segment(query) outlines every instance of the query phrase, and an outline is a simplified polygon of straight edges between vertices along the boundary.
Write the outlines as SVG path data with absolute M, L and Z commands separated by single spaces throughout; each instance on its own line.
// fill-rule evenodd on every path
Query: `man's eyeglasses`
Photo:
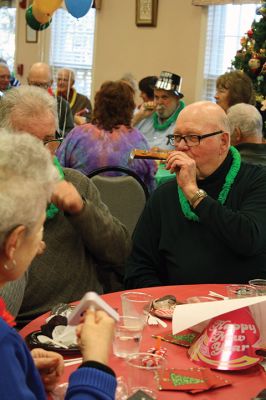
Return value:
M 199 145 L 201 140 L 205 138 L 217 135 L 223 133 L 223 131 L 222 130 L 218 131 L 201 135 L 192 134 L 184 135 L 173 134 L 175 135 L 167 135 L 168 140 L 167 144 L 171 144 L 173 146 L 180 143 L 182 139 L 183 139 L 188 147 L 198 146 Z
M 57 150 L 61 144 L 63 140 L 63 138 L 58 138 L 60 139 L 56 139 L 44 140 L 43 142 L 44 146 L 54 155 Z
M 11 76 L 9 75 L 0 75 L 0 80 L 10 80 Z

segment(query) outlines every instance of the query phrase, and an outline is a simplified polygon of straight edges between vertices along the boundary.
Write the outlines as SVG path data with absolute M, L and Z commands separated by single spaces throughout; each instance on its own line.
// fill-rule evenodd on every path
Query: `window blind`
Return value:
M 14 65 L 15 44 L 16 16 L 16 8 L 8 8 L 4 7 L 0 9 L 0 39 L 1 37 L 0 44 L 0 57 L 4 59 L 7 63 L 11 71 L 13 71 Z
M 209 6 L 208 9 L 208 17 L 206 41 L 205 53 L 204 72 L 203 99 L 213 101 L 216 89 L 216 80 L 218 76 L 230 70 L 231 68 L 231 61 L 234 59 L 236 52 L 240 47 L 240 39 L 250 28 L 255 16 L 257 6 L 253 4 L 247 5 L 231 5 Z
M 76 76 L 75 87 L 77 91 L 90 97 L 91 92 L 92 69 L 94 40 L 95 18 L 95 9 L 90 9 L 88 13 L 83 17 L 79 19 L 75 18 L 64 9 L 58 9 L 54 14 L 53 21 L 51 25 L 51 40 L 50 63 L 53 69 L 54 81 L 58 70 L 63 67 L 73 69 Z

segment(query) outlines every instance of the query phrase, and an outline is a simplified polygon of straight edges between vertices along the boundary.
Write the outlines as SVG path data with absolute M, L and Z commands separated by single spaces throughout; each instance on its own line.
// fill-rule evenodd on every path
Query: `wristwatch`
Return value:
M 198 199 L 207 197 L 207 193 L 204 190 L 200 189 L 196 191 L 196 192 L 190 201 L 191 206 L 194 207 L 194 205 L 197 201 Z

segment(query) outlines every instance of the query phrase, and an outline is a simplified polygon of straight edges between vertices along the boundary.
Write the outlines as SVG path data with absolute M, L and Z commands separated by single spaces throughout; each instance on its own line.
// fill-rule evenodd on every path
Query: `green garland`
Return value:
M 180 112 L 185 106 L 184 102 L 182 101 L 180 101 L 180 105 L 179 106 L 176 110 L 164 123 L 160 124 L 157 112 L 156 111 L 153 115 L 153 128 L 158 131 L 163 131 L 167 129 L 173 122 L 175 122 Z
M 239 171 L 241 163 L 241 158 L 240 154 L 237 149 L 231 146 L 230 149 L 233 159 L 233 161 L 229 171 L 225 179 L 225 182 L 219 195 L 217 200 L 222 204 L 224 204 L 227 198 L 228 194 L 235 179 Z M 189 203 L 180 187 L 178 187 L 178 191 L 179 199 L 184 216 L 189 219 L 198 222 L 200 218 L 193 212 Z
M 59 209 L 52 203 L 50 203 L 47 208 L 46 211 L 46 218 L 48 219 L 52 219 L 59 211 Z M 64 173 L 62 168 L 56 156 L 54 156 L 53 160 L 54 164 L 57 169 L 61 179 L 64 179 Z

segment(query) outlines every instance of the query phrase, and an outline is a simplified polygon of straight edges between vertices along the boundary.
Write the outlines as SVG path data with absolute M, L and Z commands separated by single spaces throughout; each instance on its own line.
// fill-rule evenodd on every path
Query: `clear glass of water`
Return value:
M 113 352 L 116 357 L 126 358 L 129 354 L 134 353 L 139 351 L 144 326 L 144 322 L 140 318 L 131 316 L 123 316 L 125 315 L 119 317 L 119 320 L 116 325 L 113 343 Z

